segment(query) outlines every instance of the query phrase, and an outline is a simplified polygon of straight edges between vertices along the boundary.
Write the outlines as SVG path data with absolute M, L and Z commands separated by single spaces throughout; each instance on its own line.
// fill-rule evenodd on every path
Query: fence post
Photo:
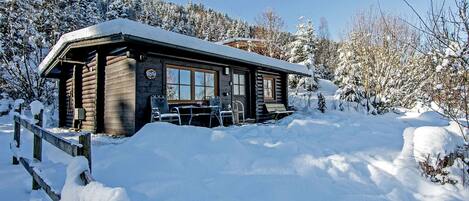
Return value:
M 41 137 L 34 134 L 33 151 L 33 156 L 35 160 L 41 161 L 42 159 L 42 141 Z M 43 121 L 43 109 L 41 109 L 39 113 L 39 114 L 34 115 L 35 125 L 42 127 Z M 36 190 L 40 189 L 40 185 L 33 179 L 32 189 L 34 190 Z
M 15 147 L 16 145 L 17 150 L 19 150 L 20 144 L 20 131 L 21 127 L 20 123 L 15 120 L 14 121 L 14 140 L 16 143 Z M 15 165 L 19 164 L 18 158 L 15 157 L 17 156 L 13 156 L 13 160 L 12 161 L 13 165 Z M 15 112 L 17 112 L 21 117 L 21 104 L 17 107 L 19 108 L 15 108 Z
M 79 155 L 84 156 L 86 159 L 87 157 L 90 173 L 91 173 L 92 162 L 91 159 L 91 135 L 90 133 L 86 133 L 79 136 L 79 142 L 82 146 L 78 154 Z

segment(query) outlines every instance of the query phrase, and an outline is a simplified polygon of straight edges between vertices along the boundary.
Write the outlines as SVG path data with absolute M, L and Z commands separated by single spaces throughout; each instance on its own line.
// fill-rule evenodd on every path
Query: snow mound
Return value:
M 0 100 L 0 113 L 4 113 L 9 111 L 12 104 L 12 99 L 8 97 L 3 96 L 5 97 Z
M 44 109 L 44 107 L 43 103 L 37 100 L 34 101 L 30 103 L 31 112 L 33 115 L 37 115 L 41 112 L 40 111 Z
M 457 126 L 453 121 L 450 126 L 444 127 L 438 127 L 430 126 L 420 127 L 414 130 L 413 143 L 414 148 L 413 152 L 415 159 L 419 162 L 425 161 L 428 156 L 430 160 L 430 164 L 435 164 L 436 160 L 445 156 L 453 152 L 460 146 L 464 144 L 464 140 L 461 135 L 454 133 Z
M 85 186 L 84 187 L 79 175 L 84 171 L 88 169 L 88 164 L 87 160 L 83 157 L 75 157 L 67 167 L 67 175 L 65 183 L 61 193 L 62 196 L 61 201 L 130 201 L 124 188 L 113 188 L 107 187 L 102 184 L 98 182 L 92 182 Z
M 19 106 L 25 102 L 24 99 L 16 99 L 14 103 L 14 108 L 17 109 L 18 109 Z
M 319 92 L 323 93 L 323 95 L 329 95 L 333 96 L 336 92 L 338 88 L 332 81 L 323 79 L 319 79 L 318 82 L 319 88 Z

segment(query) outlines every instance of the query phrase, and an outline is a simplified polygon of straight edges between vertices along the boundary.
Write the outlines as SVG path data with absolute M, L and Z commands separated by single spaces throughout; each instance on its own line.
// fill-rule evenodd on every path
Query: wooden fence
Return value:
M 34 123 L 32 123 L 28 120 L 22 118 L 18 115 L 14 115 L 14 140 L 15 144 L 10 145 L 17 147 L 11 149 L 19 150 L 21 144 L 20 135 L 21 126 L 30 131 L 34 135 L 33 144 L 33 159 L 29 159 L 21 156 L 17 153 L 14 154 L 12 161 L 14 165 L 21 163 L 32 177 L 32 189 L 35 190 L 42 188 L 53 201 L 58 201 L 62 198 L 60 192 L 55 192 L 44 178 L 43 179 L 34 167 L 35 163 L 40 163 L 42 160 L 42 139 L 73 157 L 78 156 L 83 156 L 88 159 L 89 171 L 85 171 L 79 175 L 85 185 L 86 185 L 95 180 L 91 176 L 91 133 L 79 133 L 79 143 L 75 143 L 69 140 L 63 138 L 53 133 L 42 128 L 43 120 L 43 110 L 41 110 L 39 115 L 34 115 Z M 21 114 L 21 106 L 15 111 Z

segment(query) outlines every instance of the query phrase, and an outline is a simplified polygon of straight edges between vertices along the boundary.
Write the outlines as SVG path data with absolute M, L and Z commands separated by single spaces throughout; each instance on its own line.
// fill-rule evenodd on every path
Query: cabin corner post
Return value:
M 65 67 L 63 67 L 61 71 L 60 73 L 60 77 L 58 81 L 59 89 L 58 94 L 59 92 L 59 96 L 58 98 L 59 104 L 58 108 L 59 112 L 59 127 L 65 127 L 66 125 L 66 120 L 65 120 L 67 115 L 66 100 L 66 70 L 63 69 Z
M 96 85 L 95 104 L 94 129 L 93 129 L 95 134 L 96 133 L 103 132 L 104 112 L 104 88 L 105 82 L 104 84 L 105 74 L 106 56 L 103 50 L 99 49 L 98 49 L 95 56 L 96 56 Z
M 283 95 L 284 94 L 283 102 L 286 108 L 288 109 L 289 105 L 289 94 L 288 81 L 289 75 L 287 73 L 283 73 L 281 78 L 282 80 L 281 85 L 282 83 L 282 90 L 284 91 Z
M 33 158 L 38 161 L 42 161 L 42 140 L 40 135 L 34 134 L 33 147 Z M 43 127 L 43 114 L 44 110 L 42 108 L 39 113 L 34 115 L 34 117 L 35 125 L 39 127 Z M 33 179 L 32 184 L 32 188 L 33 190 L 37 190 L 41 188 L 41 186 Z

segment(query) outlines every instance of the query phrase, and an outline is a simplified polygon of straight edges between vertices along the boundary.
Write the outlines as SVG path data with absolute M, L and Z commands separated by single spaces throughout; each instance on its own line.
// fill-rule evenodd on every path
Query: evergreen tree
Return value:
M 105 14 L 105 16 L 106 20 L 110 20 L 118 18 L 128 18 L 132 19 L 133 15 L 132 10 L 131 10 L 133 5 L 131 0 L 109 0 L 107 3 L 107 8 Z
M 301 17 L 300 22 L 297 27 L 297 31 L 294 36 L 295 40 L 291 43 L 290 48 L 291 49 L 289 62 L 295 63 L 299 63 L 305 65 L 310 71 L 313 76 L 315 70 L 314 65 L 314 55 L 316 43 L 316 38 L 313 24 L 311 20 L 303 21 L 303 17 Z M 306 78 L 296 75 L 292 75 L 294 76 L 290 76 L 289 82 L 291 87 L 297 88 L 302 87 L 310 91 L 317 89 L 317 77 L 310 78 Z M 311 78 L 313 80 L 307 80 Z

